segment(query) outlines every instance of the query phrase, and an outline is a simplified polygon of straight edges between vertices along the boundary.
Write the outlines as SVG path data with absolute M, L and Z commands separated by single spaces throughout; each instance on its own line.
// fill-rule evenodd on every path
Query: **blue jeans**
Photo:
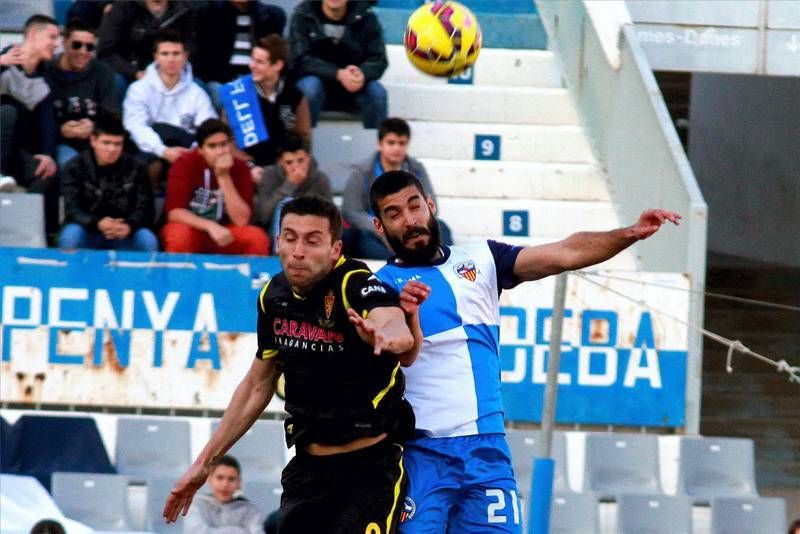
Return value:
M 58 239 L 58 247 L 62 249 L 75 249 L 79 248 L 100 249 L 131 250 L 150 252 L 158 251 L 158 241 L 154 233 L 146 228 L 140 228 L 127 238 L 114 240 L 105 238 L 102 233 L 96 231 L 90 232 L 80 225 L 73 223 L 69 223 L 63 227 Z
M 386 119 L 388 111 L 388 102 L 386 89 L 376 80 L 370 81 L 357 93 L 353 94 L 349 93 L 336 81 L 326 82 L 316 76 L 310 75 L 302 78 L 297 82 L 297 86 L 308 100 L 311 113 L 312 126 L 316 126 L 320 112 L 324 109 L 350 109 L 355 106 L 360 111 L 364 128 L 378 128 L 382 122 Z
M 79 152 L 69 145 L 65 144 L 59 144 L 56 148 L 56 161 L 59 168 L 75 157 L 79 155 Z

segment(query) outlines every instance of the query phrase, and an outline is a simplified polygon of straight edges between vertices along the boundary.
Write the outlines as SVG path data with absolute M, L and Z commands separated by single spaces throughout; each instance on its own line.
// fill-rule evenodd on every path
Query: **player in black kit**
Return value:
M 257 419 L 272 398 L 279 375 L 284 373 L 287 418 L 285 425 L 287 443 L 298 451 L 283 472 L 279 527 L 280 534 L 332 533 L 387 534 L 396 530 L 406 484 L 400 442 L 413 435 L 414 415 L 403 395 L 405 382 L 400 366 L 413 363 L 422 341 L 417 310 L 430 288 L 418 282 L 409 282 L 401 297 L 375 277 L 364 263 L 341 256 L 341 217 L 335 205 L 319 197 L 301 197 L 284 204 L 280 217 L 279 254 L 283 270 L 262 289 L 258 301 L 258 348 L 255 361 L 234 394 L 218 428 L 192 466 L 176 484 L 165 505 L 164 516 L 169 523 L 188 510 L 195 492 L 203 485 L 211 467 Z

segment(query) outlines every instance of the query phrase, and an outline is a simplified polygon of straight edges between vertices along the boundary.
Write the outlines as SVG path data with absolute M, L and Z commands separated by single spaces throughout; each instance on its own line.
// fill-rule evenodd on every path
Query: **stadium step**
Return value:
M 387 83 L 386 87 L 389 94 L 389 109 L 390 115 L 413 119 L 456 122 L 554 125 L 578 125 L 578 118 L 568 90 L 559 88 L 539 88 L 484 86 Z
M 588 140 L 581 126 L 559 126 L 457 123 L 421 121 L 409 121 L 412 129 L 412 136 L 409 153 L 418 158 L 467 159 L 476 159 L 508 161 L 521 161 L 545 163 L 595 163 Z
M 422 160 L 433 182 L 438 196 L 473 198 L 507 198 L 511 199 L 532 198 L 543 200 L 595 200 L 610 201 L 604 176 L 594 164 L 546 163 L 502 161 L 450 160 L 445 159 L 423 158 Z
M 612 205 L 607 202 L 558 201 L 523 199 L 496 199 L 489 201 L 483 199 L 456 197 L 442 197 L 438 199 L 442 217 L 448 221 L 455 236 L 467 236 L 504 235 L 518 233 L 532 237 L 545 237 L 559 239 L 579 230 L 594 231 L 613 229 L 619 226 L 618 219 Z M 509 216 L 508 212 L 528 214 L 527 233 L 523 226 L 517 231 L 504 231 L 504 215 Z
M 482 12 L 476 15 L 478 19 L 482 32 L 484 48 L 541 49 L 546 49 L 548 40 L 546 32 L 538 14 L 534 13 L 497 12 L 491 13 Z M 414 9 L 409 8 L 399 8 L 383 7 L 379 6 L 373 9 L 380 20 L 384 33 L 384 39 L 387 44 L 401 44 L 408 19 Z
M 449 80 L 443 77 L 436 77 L 425 74 L 411 64 L 402 45 L 386 45 L 389 67 L 380 81 L 387 83 L 413 83 L 437 85 L 453 85 L 458 81 L 478 86 L 527 87 L 558 88 L 563 86 L 561 72 L 553 52 L 546 50 L 498 49 L 482 49 L 478 60 L 472 69 L 472 79 Z

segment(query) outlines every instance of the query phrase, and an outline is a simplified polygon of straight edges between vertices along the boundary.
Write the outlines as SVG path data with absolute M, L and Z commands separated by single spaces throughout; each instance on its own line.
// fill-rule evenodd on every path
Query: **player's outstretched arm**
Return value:
M 273 359 L 262 360 L 256 359 L 236 389 L 216 431 L 192 465 L 177 482 L 167 499 L 162 515 L 168 523 L 174 522 L 179 514 L 186 515 L 196 492 L 205 482 L 210 472 L 211 467 L 252 425 L 262 413 L 273 396 L 279 375 Z
M 527 247 L 520 252 L 514 265 L 514 275 L 524 281 L 539 279 L 566 271 L 584 268 L 608 260 L 637 241 L 648 238 L 658 231 L 667 221 L 678 225 L 681 218 L 679 214 L 661 209 L 648 209 L 641 214 L 637 222 L 631 226 L 605 232 L 579 232 L 571 235 L 561 241 L 532 247 Z
M 398 307 L 376 307 L 369 311 L 366 318 L 362 317 L 352 308 L 347 309 L 350 322 L 354 324 L 359 335 L 364 341 L 374 347 L 374 354 L 378 355 L 385 351 L 398 355 L 403 354 L 412 349 L 414 345 L 414 338 L 407 325 L 403 311 Z

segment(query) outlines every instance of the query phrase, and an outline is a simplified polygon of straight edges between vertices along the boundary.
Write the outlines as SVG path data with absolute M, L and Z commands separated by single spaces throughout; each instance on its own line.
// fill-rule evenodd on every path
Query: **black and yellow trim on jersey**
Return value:
M 392 372 L 388 385 L 379 392 L 372 400 L 373 407 L 376 409 L 381 401 L 386 395 L 394 386 L 396 382 L 396 377 L 400 367 L 399 361 L 395 366 Z
M 391 533 L 392 521 L 394 517 L 401 495 L 402 482 L 405 475 L 402 454 L 398 462 L 400 473 L 395 483 L 393 490 L 393 503 L 389 514 L 386 519 L 386 533 Z M 402 446 L 398 444 L 393 444 L 400 448 L 401 452 L 405 451 Z
M 373 275 L 370 271 L 366 269 L 355 269 L 346 273 L 342 281 L 341 287 L 342 301 L 346 310 L 351 308 L 349 300 L 346 293 L 346 287 L 350 277 L 354 274 L 361 272 L 366 273 L 369 275 Z M 366 318 L 366 310 L 357 310 L 362 317 Z
M 261 309 L 262 312 L 266 313 L 266 311 L 264 303 L 264 297 L 272 280 L 272 278 L 270 278 L 264 286 L 261 291 L 259 295 L 259 305 Z

